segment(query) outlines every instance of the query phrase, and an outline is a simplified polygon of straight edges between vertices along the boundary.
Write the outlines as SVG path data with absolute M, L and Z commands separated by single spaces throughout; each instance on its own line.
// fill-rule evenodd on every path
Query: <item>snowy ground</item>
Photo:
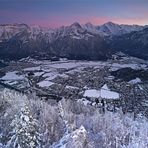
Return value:
M 105 111 L 104 113 L 100 113 L 96 107 L 97 106 L 88 106 L 88 104 L 81 104 L 80 101 L 75 102 L 75 101 L 63 99 L 55 105 L 51 105 L 45 101 L 37 98 L 31 98 L 16 92 L 5 89 L 4 91 L 0 91 L 0 98 L 2 98 L 3 107 L 0 113 L 0 148 L 11 148 L 19 146 L 21 148 L 23 147 L 28 148 L 36 147 L 39 148 L 84 148 L 122 148 L 147 148 L 148 142 L 148 121 L 145 117 L 140 114 L 135 118 L 132 113 L 123 114 L 122 110 L 118 110 L 117 112 L 111 112 Z M 105 90 L 108 87 L 104 86 Z
M 90 90 L 86 90 L 84 94 L 84 97 L 96 98 L 109 99 L 119 99 L 119 93 L 115 92 L 110 90 L 106 84 L 100 89 L 102 90 L 98 90 L 92 89 Z
M 135 78 L 137 79 L 134 79 L 128 82 L 131 84 L 143 83 L 142 82 L 140 78 Z
M 0 80 L 4 80 L 5 84 L 11 85 L 24 90 L 28 90 L 32 86 L 38 90 L 42 90 L 39 92 L 45 91 L 51 94 L 55 94 L 60 93 L 61 97 L 64 97 L 72 99 L 80 99 L 85 100 L 82 102 L 89 103 L 84 98 L 97 98 L 110 100 L 111 99 L 118 100 L 121 96 L 126 95 L 126 91 L 130 91 L 129 86 L 137 85 L 141 92 L 139 93 L 146 91 L 147 87 L 146 85 L 142 86 L 144 82 L 138 78 L 131 80 L 128 82 L 116 81 L 115 77 L 111 75 L 111 71 L 114 71 L 123 68 L 129 67 L 133 69 L 141 69 L 145 70 L 148 69 L 147 61 L 140 61 L 136 59 L 132 59 L 128 57 L 118 61 L 116 60 L 103 61 L 105 62 L 99 61 L 76 61 L 64 60 L 52 62 L 47 60 L 43 61 L 37 61 L 34 59 L 22 59 L 20 62 L 20 67 L 22 67 L 18 71 L 18 66 L 15 67 L 15 64 L 13 64 L 13 68 L 6 69 L 5 72 L 6 72 L 4 76 L 0 78 Z M 21 66 L 22 62 L 24 65 L 25 61 L 30 63 L 25 65 L 25 67 Z M 128 94 L 128 95 L 130 99 L 130 94 Z M 16 63 L 19 65 L 19 62 Z M 28 75 L 31 73 L 31 76 Z
M 0 80 L 21 80 L 25 78 L 23 77 L 25 76 L 21 75 L 16 74 L 19 72 L 16 71 L 12 71 L 14 72 L 8 72 L 4 75 L 6 76 L 1 77 Z
M 46 80 L 47 81 L 43 80 L 45 81 L 42 81 L 38 83 L 37 84 L 41 87 L 48 87 L 54 84 L 54 83 L 51 82 Z
M 130 145 L 122 146 L 129 148 L 143 148 L 142 146 L 147 144 L 147 136 L 143 135 L 148 132 L 143 128 L 148 126 L 146 119 L 142 121 L 140 117 L 138 121 L 132 119 L 128 117 L 128 113 L 125 115 L 122 114 L 117 105 L 116 107 L 119 112 L 114 114 L 109 112 L 103 115 L 99 113 L 103 103 L 99 101 L 105 100 L 109 102 L 112 101 L 120 101 L 120 98 L 125 103 L 123 107 L 130 112 L 135 109 L 143 113 L 148 113 L 148 100 L 144 97 L 148 95 L 148 87 L 147 83 L 142 80 L 138 77 L 127 82 L 120 80 L 115 77 L 111 75 L 110 71 L 119 70 L 117 69 L 129 67 L 133 69 L 140 69 L 147 70 L 147 63 L 139 64 L 137 59 L 132 61 L 127 58 L 125 63 L 124 60 L 118 62 L 116 61 L 99 62 L 97 61 L 93 62 L 83 61 L 69 61 L 67 60 L 54 62 L 46 61 L 38 61 L 31 59 L 32 60 L 27 59 L 31 64 L 24 67 L 18 70 L 18 67 L 14 65 L 12 69 L 5 69 L 5 75 L 0 78 L 1 81 L 9 85 L 16 87 L 20 89 L 26 87 L 27 92 L 31 87 L 40 97 L 43 94 L 51 95 L 58 94 L 61 98 L 65 98 L 65 102 L 60 104 L 61 101 L 56 104 L 55 112 L 50 114 L 47 112 L 51 109 L 53 112 L 53 108 L 48 106 L 50 103 L 46 106 L 41 114 L 45 116 L 44 122 L 42 121 L 39 123 L 48 123 L 53 125 L 49 134 L 51 133 L 53 127 L 57 128 L 59 131 L 60 127 L 62 130 L 71 126 L 71 131 L 65 130 L 65 134 L 59 137 L 59 141 L 53 143 L 52 148 L 65 147 L 72 146 L 78 142 L 86 142 L 86 139 L 93 142 L 96 147 L 100 147 L 101 143 L 97 142 L 102 140 L 104 144 L 108 140 L 103 137 L 107 137 L 110 141 L 114 136 L 114 141 L 117 141 L 117 144 L 122 143 L 119 137 L 125 142 L 129 135 L 134 137 L 134 140 L 130 138 L 131 142 Z M 59 114 L 59 121 L 54 116 L 53 120 L 45 120 L 57 114 Z M 57 122 L 62 120 L 66 126 L 57 125 Z M 108 105 L 105 110 L 106 111 L 108 106 L 112 109 L 112 104 L 105 104 Z M 37 103 L 37 105 L 44 105 L 41 103 Z M 34 104 L 32 106 L 38 111 Z M 137 89 L 133 89 L 135 85 Z M 48 100 L 46 98 L 44 102 L 44 103 Z M 73 115 L 73 111 L 77 113 Z M 74 123 L 70 123 L 75 119 Z M 48 131 L 47 134 L 45 132 L 44 135 L 48 135 Z M 143 136 L 143 140 L 139 138 Z M 106 145 L 110 145 L 110 143 L 106 143 Z M 138 95 L 135 97 L 135 93 Z M 140 139 L 136 139 L 136 136 Z M 136 100 L 138 102 L 133 102 Z M 140 106 L 142 108 L 137 108 Z M 58 128 L 55 126 L 59 126 Z

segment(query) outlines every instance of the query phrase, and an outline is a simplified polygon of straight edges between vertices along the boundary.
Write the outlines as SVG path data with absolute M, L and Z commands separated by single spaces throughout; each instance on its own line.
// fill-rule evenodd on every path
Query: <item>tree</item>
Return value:
M 12 123 L 11 126 L 14 127 L 14 131 L 13 129 L 14 134 L 8 144 L 8 147 L 21 148 L 37 148 L 41 147 L 40 136 L 38 132 L 38 126 L 37 121 L 33 118 L 27 105 L 25 103 L 24 107 L 22 107 L 20 114 L 15 116 L 15 118 Z

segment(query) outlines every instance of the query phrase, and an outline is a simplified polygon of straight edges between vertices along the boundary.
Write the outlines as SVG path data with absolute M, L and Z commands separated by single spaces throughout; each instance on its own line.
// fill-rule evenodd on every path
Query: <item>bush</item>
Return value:
M 97 108 L 92 106 L 85 106 L 83 103 L 75 101 L 62 99 L 58 104 L 52 105 L 45 101 L 41 100 L 37 97 L 33 95 L 28 99 L 27 96 L 13 92 L 13 91 L 4 90 L 0 95 L 0 102 L 3 107 L 0 113 L 0 147 L 23 147 L 27 148 L 31 145 L 32 147 L 45 148 L 47 147 L 56 148 L 60 145 L 60 146 L 64 146 L 67 148 L 71 145 L 75 148 L 79 147 L 94 148 L 118 147 L 129 148 L 129 147 L 140 148 L 148 147 L 148 122 L 146 118 L 140 115 L 135 119 L 134 119 L 132 114 L 123 114 L 120 110 L 115 113 L 108 112 L 101 114 Z

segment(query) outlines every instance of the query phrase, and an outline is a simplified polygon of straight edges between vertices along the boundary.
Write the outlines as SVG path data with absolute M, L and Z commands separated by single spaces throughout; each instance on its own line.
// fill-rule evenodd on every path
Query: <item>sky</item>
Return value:
M 89 22 L 96 25 L 100 25 L 109 21 L 120 24 L 133 24 L 144 25 L 148 24 L 148 0 L 0 0 L 0 24 L 19 23 L 25 23 L 31 25 L 38 25 L 46 27 L 50 27 L 55 28 L 64 25 L 69 25 L 75 22 L 78 22 L 82 24 Z

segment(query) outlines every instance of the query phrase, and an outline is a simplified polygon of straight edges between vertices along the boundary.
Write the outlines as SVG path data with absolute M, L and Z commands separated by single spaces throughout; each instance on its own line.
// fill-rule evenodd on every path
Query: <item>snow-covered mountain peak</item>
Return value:
M 85 29 L 89 32 L 96 34 L 100 33 L 99 32 L 99 28 L 89 22 L 83 25 L 84 30 Z
M 4 39 L 8 39 L 20 32 L 24 32 L 23 31 L 28 29 L 30 27 L 28 25 L 24 24 L 2 24 L 4 25 L 0 25 L 0 40 Z
M 83 25 L 90 28 L 94 27 L 95 26 L 91 23 L 89 22 Z
M 81 39 L 84 35 L 85 37 L 85 33 L 86 29 L 81 26 L 78 22 L 73 23 L 72 25 L 65 27 L 61 27 L 61 28 L 57 30 L 58 35 L 59 37 L 59 35 L 63 37 L 64 36 L 68 36 L 72 38 L 79 39 Z
M 104 33 L 104 35 L 112 35 L 121 34 L 122 32 L 122 27 L 121 29 L 120 25 L 110 22 L 108 22 L 106 23 L 101 26 L 100 27 L 99 31 L 100 33 Z
M 108 22 L 100 26 L 99 30 L 100 34 L 102 33 L 104 35 L 108 35 L 106 36 L 110 35 L 108 36 L 113 35 L 120 35 L 132 32 L 133 31 L 139 31 L 145 28 L 143 27 L 145 26 L 133 25 L 122 25 L 124 24 L 120 25 L 112 22 Z
M 49 34 L 54 32 L 55 30 L 50 28 L 38 26 L 39 25 L 31 25 L 29 29 L 32 34 L 37 35 L 40 33 L 45 34 Z
M 70 28 L 82 28 L 80 24 L 78 22 L 74 22 L 71 26 L 70 24 Z
M 119 25 L 115 23 L 108 21 L 110 22 L 108 22 L 103 25 L 112 26 Z
M 143 27 L 145 26 L 131 25 L 119 25 L 115 23 L 111 22 L 108 22 L 100 26 L 96 26 L 90 23 L 87 23 L 83 25 L 77 22 L 74 23 L 68 26 L 64 26 L 57 29 L 54 29 L 42 27 L 37 25 L 33 25 L 29 26 L 25 24 L 6 24 L 0 25 L 0 41 L 9 39 L 12 37 L 17 35 L 18 34 L 23 34 L 28 36 L 28 37 L 37 40 L 35 39 L 43 37 L 42 38 L 46 39 L 46 41 L 52 41 L 58 38 L 64 37 L 67 36 L 71 38 L 80 39 L 87 39 L 87 38 L 95 35 L 106 36 L 120 35 L 132 32 L 133 31 L 139 31 L 145 28 Z M 25 31 L 26 33 L 23 32 Z

